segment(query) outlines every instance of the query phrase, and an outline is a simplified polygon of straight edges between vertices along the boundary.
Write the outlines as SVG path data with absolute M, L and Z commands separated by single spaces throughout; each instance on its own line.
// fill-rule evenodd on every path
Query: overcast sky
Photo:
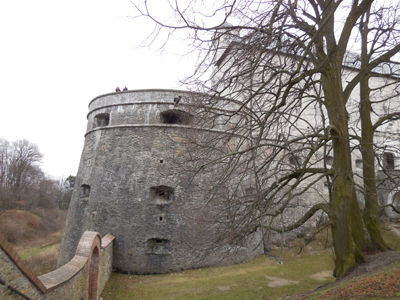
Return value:
M 130 89 L 159 88 L 179 88 L 178 80 L 191 72 L 192 66 L 177 56 L 166 53 L 161 56 L 148 49 L 137 48 L 149 32 L 150 23 L 128 18 L 135 13 L 129 0 L 71 0 L 67 1 L 47 0 L 20 0 L 18 1 L 1 1 L 0 6 L 0 35 L 1 39 L 0 56 L 0 107 L 1 111 L 0 124 L 0 136 L 10 141 L 26 139 L 37 145 L 44 156 L 42 169 L 53 177 L 76 175 L 83 146 L 89 102 L 96 96 L 113 91 L 118 84 L 122 89 L 125 85 Z

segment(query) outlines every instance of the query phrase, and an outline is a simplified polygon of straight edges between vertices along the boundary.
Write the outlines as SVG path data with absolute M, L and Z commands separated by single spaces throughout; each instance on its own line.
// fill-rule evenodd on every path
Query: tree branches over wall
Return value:
M 193 75 L 183 81 L 194 90 L 205 93 L 209 96 L 193 97 L 192 106 L 196 126 L 209 129 L 212 134 L 188 137 L 186 162 L 181 164 L 185 172 L 210 172 L 216 179 L 210 180 L 210 199 L 225 197 L 227 219 L 238 235 L 245 235 L 259 228 L 282 231 L 297 227 L 322 209 L 329 216 L 335 253 L 336 273 L 338 277 L 344 276 L 356 263 L 364 260 L 363 254 L 387 249 L 380 235 L 377 214 L 379 205 L 377 201 L 374 175 L 377 144 L 375 139 L 380 126 L 399 120 L 399 85 L 400 69 L 394 61 L 400 49 L 400 12 L 398 3 L 371 0 L 353 1 L 292 0 L 274 1 L 239 0 L 203 1 L 168 1 L 162 14 L 156 13 L 153 1 L 132 1 L 140 16 L 149 18 L 156 24 L 149 40 L 164 38 L 163 44 L 180 29 L 187 33 L 188 52 L 196 50 L 199 54 L 199 61 Z M 362 153 L 365 182 L 357 182 L 353 165 L 353 156 Z M 364 215 L 356 196 L 357 187 L 361 187 L 367 207 Z M 277 218 L 282 218 L 282 227 L 273 223 Z M 291 214 L 295 216 L 293 223 L 284 217 Z M 303 212 L 297 216 L 300 207 L 304 207 Z M 215 192 L 222 189 L 225 193 Z

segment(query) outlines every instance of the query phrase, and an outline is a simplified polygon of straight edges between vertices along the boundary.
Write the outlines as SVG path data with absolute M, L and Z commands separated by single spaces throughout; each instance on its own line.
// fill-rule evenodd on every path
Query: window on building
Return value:
M 165 214 L 161 214 L 159 215 L 158 216 L 158 220 L 160 223 L 164 223 L 165 221 Z
M 96 127 L 107 126 L 109 125 L 110 115 L 109 113 L 103 113 L 95 116 L 95 123 Z
M 165 204 L 169 203 L 173 201 L 174 195 L 174 189 L 171 187 L 165 186 L 160 186 L 150 187 L 150 197 L 151 199 L 156 201 L 157 204 Z
M 395 159 L 393 153 L 391 153 L 387 152 L 383 154 L 383 165 L 384 169 L 391 170 L 393 170 L 395 166 L 394 163 Z
M 362 169 L 363 167 L 363 161 L 360 159 L 356 159 L 355 164 L 356 162 L 356 168 L 358 169 Z
M 171 254 L 170 250 L 169 249 L 169 240 L 160 238 L 155 238 L 147 240 L 146 251 L 147 254 L 156 254 L 160 255 L 164 254 Z
M 325 161 L 326 159 L 326 165 L 331 166 L 333 165 L 334 158 L 331 156 L 326 156 Z
M 82 184 L 84 185 L 81 185 L 81 193 L 83 197 L 89 197 L 90 195 L 90 186 L 86 184 Z
M 177 110 L 168 110 L 170 111 L 165 111 L 160 114 L 161 122 L 165 124 L 180 124 L 185 125 L 189 124 L 192 117 L 189 113 L 183 111 Z

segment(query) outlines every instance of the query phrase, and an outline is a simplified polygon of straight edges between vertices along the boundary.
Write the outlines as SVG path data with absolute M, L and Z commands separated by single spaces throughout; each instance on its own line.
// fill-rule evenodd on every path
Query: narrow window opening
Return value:
M 394 155 L 391 153 L 384 153 L 383 156 L 383 165 L 384 169 L 391 170 L 395 169 L 394 168 Z
M 103 113 L 95 116 L 95 121 L 97 126 L 99 127 L 103 126 L 107 126 L 109 125 L 110 115 L 109 113 Z
M 332 156 L 326 156 L 326 163 L 328 166 L 332 166 L 333 164 L 333 160 L 334 160 Z
M 90 195 L 90 186 L 88 185 L 85 184 L 81 185 L 81 190 L 83 197 L 89 197 Z
M 160 163 L 163 163 L 163 160 L 160 160 Z
M 358 169 L 362 169 L 363 167 L 363 161 L 360 159 L 358 159 L 355 161 L 356 165 L 357 170 Z
M 162 223 L 165 221 L 165 214 L 162 214 L 158 216 L 158 220 L 161 224 Z

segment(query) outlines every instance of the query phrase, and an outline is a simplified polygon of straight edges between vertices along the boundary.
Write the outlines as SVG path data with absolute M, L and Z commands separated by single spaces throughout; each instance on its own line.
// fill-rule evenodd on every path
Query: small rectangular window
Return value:
M 95 116 L 95 127 L 107 126 L 109 125 L 110 115 L 109 113 L 103 113 Z
M 89 197 L 90 195 L 90 186 L 86 184 L 82 184 L 84 185 L 81 185 L 81 192 L 83 197 Z
M 384 153 L 383 156 L 383 165 L 384 169 L 391 170 L 395 169 L 394 168 L 394 155 L 391 153 Z

